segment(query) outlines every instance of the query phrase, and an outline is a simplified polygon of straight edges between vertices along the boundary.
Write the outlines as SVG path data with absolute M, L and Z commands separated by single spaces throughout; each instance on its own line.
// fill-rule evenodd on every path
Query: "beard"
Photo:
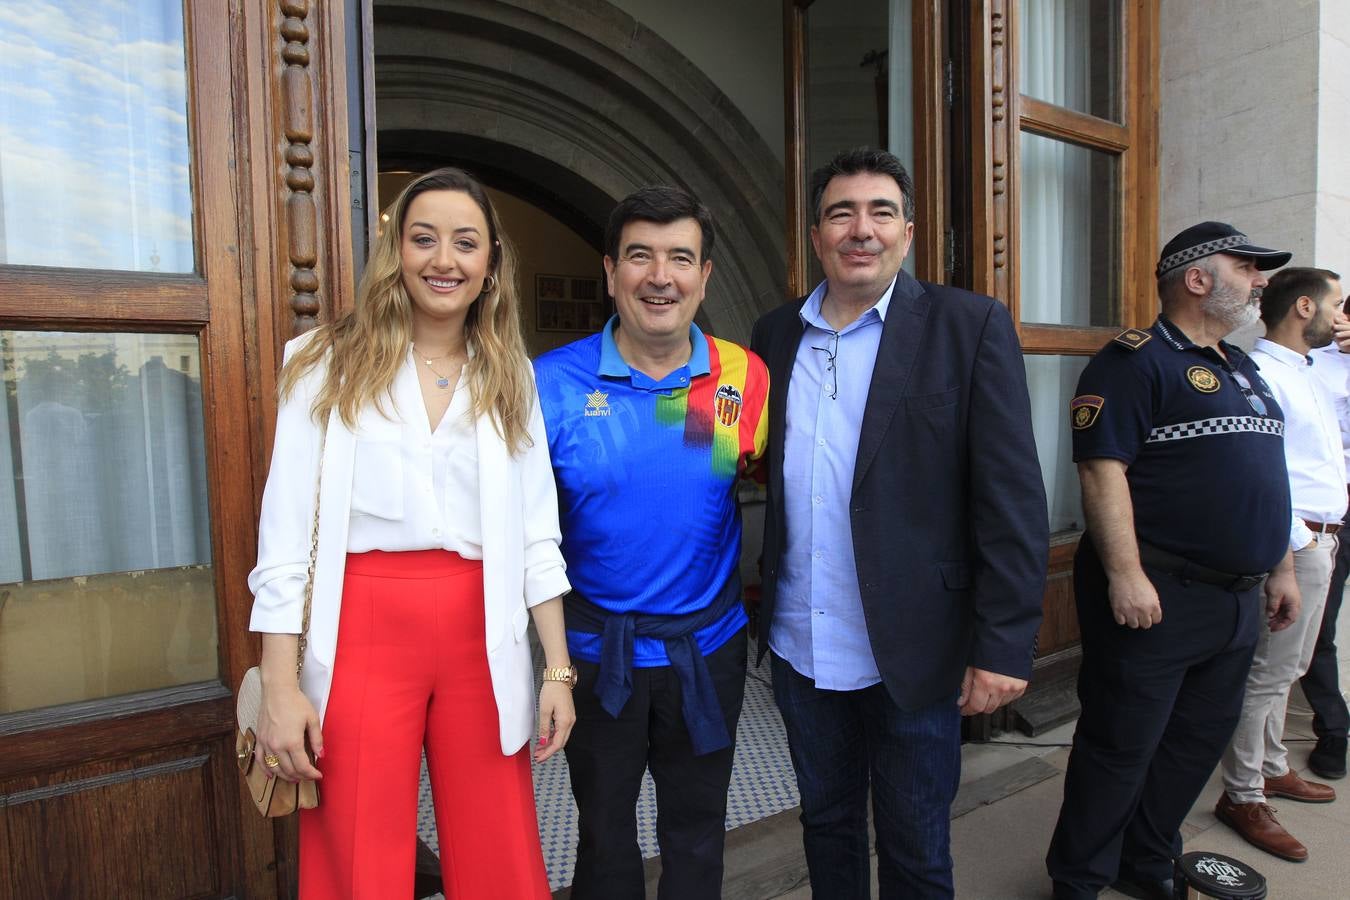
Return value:
M 1304 341 L 1309 348 L 1318 348 L 1328 346 L 1334 338 L 1334 330 L 1333 323 L 1329 321 L 1325 322 L 1315 319 L 1305 326 L 1302 334 Z
M 1202 303 L 1201 309 L 1204 314 L 1222 323 L 1230 332 L 1254 323 L 1259 316 L 1259 311 L 1253 302 L 1260 297 L 1258 292 L 1252 291 L 1245 295 L 1240 289 L 1216 279 L 1214 287 Z

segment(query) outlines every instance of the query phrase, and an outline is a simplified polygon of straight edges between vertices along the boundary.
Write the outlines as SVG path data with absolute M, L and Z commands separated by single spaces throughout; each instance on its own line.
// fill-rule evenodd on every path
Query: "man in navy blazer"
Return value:
M 1031 669 L 1047 566 L 1048 519 L 1020 347 L 1005 307 L 988 297 L 916 280 L 900 269 L 913 237 L 913 182 L 897 158 L 885 151 L 857 150 L 841 154 L 811 177 L 815 219 L 810 236 L 827 278 L 809 296 L 765 314 L 755 325 L 751 346 L 768 364 L 772 379 L 760 655 L 770 648 L 775 698 L 782 713 L 802 799 L 804 841 L 814 898 L 870 898 L 867 799 L 871 788 L 881 899 L 953 896 L 949 814 L 959 781 L 961 716 L 990 712 L 1023 694 Z

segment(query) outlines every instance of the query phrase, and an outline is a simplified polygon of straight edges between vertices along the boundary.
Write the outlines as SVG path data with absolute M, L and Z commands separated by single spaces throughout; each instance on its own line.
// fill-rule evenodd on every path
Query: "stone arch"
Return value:
M 717 226 L 713 278 L 702 311 L 718 334 L 745 341 L 758 315 L 784 301 L 786 286 L 782 165 L 737 107 L 698 69 L 659 36 L 604 0 L 376 0 L 374 8 L 378 149 L 382 166 L 457 161 L 473 167 L 486 179 L 545 208 L 595 244 L 612 205 L 638 186 L 654 183 L 676 184 L 693 192 L 712 210 Z

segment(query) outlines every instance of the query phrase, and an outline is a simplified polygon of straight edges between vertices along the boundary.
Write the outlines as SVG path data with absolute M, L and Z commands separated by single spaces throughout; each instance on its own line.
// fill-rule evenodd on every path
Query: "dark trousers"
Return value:
M 1262 610 L 1260 586 L 1239 594 L 1147 569 L 1162 605 L 1163 621 L 1146 630 L 1117 625 L 1111 615 L 1105 574 L 1090 541 L 1084 537 L 1075 560 L 1074 579 L 1083 653 L 1078 685 L 1081 709 L 1066 775 L 1063 804 L 1047 858 L 1056 898 L 1093 898 L 1120 875 L 1160 879 L 1171 877 L 1173 858 L 1181 853 L 1180 826 L 1220 759 L 1239 719 L 1247 676 L 1260 629 Z
M 608 715 L 593 692 L 599 666 L 577 660 L 579 679 L 574 693 L 577 721 L 565 751 L 578 812 L 579 843 L 571 897 L 575 900 L 643 900 L 645 870 L 637 839 L 636 806 L 644 772 L 650 767 L 657 793 L 657 835 L 663 863 L 657 895 L 662 900 L 715 900 L 721 896 L 727 796 L 735 745 L 703 756 L 694 756 L 681 708 L 682 690 L 672 667 L 633 668 L 633 692 L 616 720 Z M 748 645 L 744 628 L 705 658 L 730 734 L 734 736 L 744 697 Z
M 814 900 L 867 900 L 871 897 L 867 805 L 870 786 L 877 849 L 879 898 L 950 898 L 954 893 L 950 847 L 950 807 L 958 788 L 960 767 L 960 717 L 954 694 L 920 710 L 906 711 L 895 704 L 882 683 L 856 691 L 823 691 L 777 655 L 770 654 L 775 699 L 782 714 L 801 797 L 804 844 Z
M 1339 612 L 1342 605 L 1344 588 L 1350 571 L 1350 535 L 1342 531 L 1323 617 L 1309 668 L 1299 682 L 1313 712 L 1313 731 L 1319 737 L 1332 737 L 1344 740 L 1350 727 L 1350 712 L 1340 689 L 1335 639 Z M 1346 515 L 1345 523 L 1350 526 L 1350 515 Z

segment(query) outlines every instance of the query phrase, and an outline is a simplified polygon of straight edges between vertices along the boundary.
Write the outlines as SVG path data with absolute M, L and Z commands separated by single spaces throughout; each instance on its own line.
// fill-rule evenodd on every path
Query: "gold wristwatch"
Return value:
M 574 689 L 578 678 L 577 669 L 573 666 L 567 666 L 563 667 L 552 667 L 544 669 L 542 677 L 544 681 L 553 681 L 566 683 L 570 689 Z

